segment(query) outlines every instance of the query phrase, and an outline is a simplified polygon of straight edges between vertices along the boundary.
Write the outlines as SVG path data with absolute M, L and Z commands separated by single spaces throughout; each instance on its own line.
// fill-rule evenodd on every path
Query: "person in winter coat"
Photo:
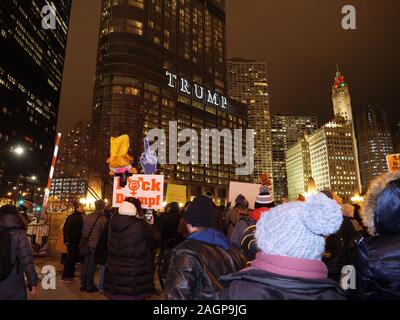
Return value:
M 225 235 L 218 231 L 211 228 L 213 219 L 213 202 L 207 197 L 202 195 L 195 198 L 193 202 L 184 215 L 184 219 L 189 233 L 187 240 L 182 243 L 173 249 L 167 276 L 165 288 L 165 292 L 167 300 L 201 300 L 214 299 L 215 295 L 221 288 L 218 278 L 223 275 L 238 271 L 245 266 L 245 259 L 236 247 L 231 247 L 229 242 Z
M 38 277 L 35 268 L 31 245 L 26 232 L 26 225 L 15 206 L 7 205 L 0 208 L 0 227 L 1 241 L 0 246 L 2 250 L 2 254 L 9 252 L 11 258 L 8 262 L 11 267 L 9 274 L 4 274 L 5 278 L 0 280 L 0 300 L 26 300 L 27 298 L 25 281 L 24 277 L 26 276 L 29 290 L 32 296 L 37 296 L 37 291 Z M 6 261 L 2 261 L 1 269 L 5 268 Z M 5 247 L 7 244 L 8 248 Z
M 64 269 L 62 275 L 62 280 L 65 282 L 70 282 L 74 280 L 75 274 L 75 266 L 78 261 L 79 257 L 79 246 L 81 238 L 82 233 L 83 221 L 83 215 L 85 211 L 82 204 L 76 200 L 73 204 L 74 210 L 72 214 L 68 216 L 65 222 L 63 230 L 64 243 L 67 247 L 67 256 L 64 263 Z
M 142 300 L 153 294 L 153 264 L 152 249 L 156 247 L 161 236 L 153 226 L 153 220 L 148 223 L 144 220 L 140 218 L 142 210 L 140 200 L 133 198 L 127 198 L 119 208 L 118 213 L 111 218 L 107 253 L 107 259 L 104 278 L 104 293 L 109 299 L 116 300 Z
M 354 213 L 354 207 L 348 204 L 344 204 L 340 203 L 343 217 L 343 221 L 338 231 L 335 233 L 327 237 L 326 242 L 326 250 L 323 261 L 327 266 L 329 271 L 329 278 L 339 283 L 342 274 L 342 270 L 344 266 L 353 264 L 355 255 L 353 243 L 356 239 L 357 233 L 352 222 L 352 217 Z M 329 198 L 335 201 L 333 192 L 328 190 L 320 191 Z
M 214 196 L 212 192 L 206 192 L 206 197 L 207 197 L 211 200 L 213 207 L 213 218 L 212 227 L 216 230 L 220 231 L 221 232 L 225 232 L 224 223 L 224 213 L 222 209 L 214 203 Z
M 233 231 L 230 239 L 232 243 L 240 247 L 242 252 L 249 262 L 255 259 L 258 250 L 255 237 L 256 225 L 257 222 L 264 213 L 268 212 L 271 208 L 275 207 L 275 203 L 273 195 L 269 191 L 268 187 L 265 185 L 261 185 L 259 194 L 257 197 L 254 205 L 255 209 L 248 213 L 248 215 L 241 215 L 238 222 L 235 227 Z
M 161 220 L 161 237 L 162 247 L 165 248 L 171 249 L 181 242 L 184 238 L 179 234 L 178 229 L 180 223 L 181 217 L 179 205 L 176 201 L 168 204 L 165 208 L 165 212 L 160 216 Z
M 104 278 L 105 268 L 107 257 L 107 250 L 109 230 L 110 220 L 114 213 L 114 209 L 110 203 L 104 210 L 104 216 L 107 220 L 106 224 L 100 237 L 95 251 L 95 261 L 99 266 L 99 277 L 98 288 L 100 292 L 103 292 L 104 286 Z
M 226 287 L 217 295 L 218 299 L 229 300 L 345 300 L 345 294 L 335 281 L 328 279 L 328 271 L 321 259 L 324 252 L 325 241 L 324 237 L 338 230 L 343 220 L 340 207 L 332 200 L 321 193 L 308 198 L 307 202 L 292 202 L 272 208 L 269 212 L 261 217 L 257 224 L 256 238 L 258 246 L 261 251 L 249 267 L 239 272 L 219 278 Z
M 249 206 L 249 204 L 245 197 L 241 194 L 240 194 L 236 197 L 235 202 L 235 204 L 233 208 L 228 210 L 225 216 L 224 223 L 225 228 L 228 239 L 231 239 L 232 233 L 240 219 L 240 216 L 247 215 L 247 211 Z
M 95 203 L 95 212 L 85 217 L 83 221 L 82 235 L 81 239 L 80 250 L 84 249 L 86 252 L 80 252 L 83 257 L 83 262 L 81 265 L 81 284 L 80 291 L 97 292 L 98 288 L 94 284 L 94 278 L 96 270 L 95 252 L 98 242 L 107 222 L 106 218 L 104 216 L 104 210 L 106 205 L 103 200 L 97 200 Z
M 367 196 L 362 214 L 364 222 L 372 236 L 363 238 L 357 243 L 357 251 L 355 263 L 357 278 L 356 284 L 357 298 L 362 299 L 400 299 L 400 172 L 389 173 L 381 176 L 371 183 Z

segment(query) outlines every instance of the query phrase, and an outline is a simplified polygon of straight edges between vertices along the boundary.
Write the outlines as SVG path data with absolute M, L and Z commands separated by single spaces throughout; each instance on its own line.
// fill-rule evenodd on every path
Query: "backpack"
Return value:
M 246 222 L 247 226 L 244 230 L 242 234 L 240 246 L 241 251 L 248 261 L 251 261 L 255 259 L 257 251 L 256 238 L 255 239 L 256 226 L 256 222 L 253 220 L 249 218 L 244 218 L 246 219 L 240 219 Z
M 11 260 L 11 235 L 9 230 L 5 229 L 0 229 L 0 281 L 2 281 L 8 278 L 12 272 L 14 265 Z

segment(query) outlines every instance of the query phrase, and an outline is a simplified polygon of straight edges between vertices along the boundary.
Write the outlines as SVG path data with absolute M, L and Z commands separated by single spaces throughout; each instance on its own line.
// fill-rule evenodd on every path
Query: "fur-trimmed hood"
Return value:
M 361 212 L 362 218 L 364 223 L 368 228 L 369 232 L 372 234 L 376 234 L 375 221 L 374 223 L 375 213 L 375 209 L 377 205 L 378 198 L 390 182 L 400 179 L 400 172 L 395 172 L 388 174 L 384 174 L 379 177 L 372 182 L 367 193 L 365 205 Z

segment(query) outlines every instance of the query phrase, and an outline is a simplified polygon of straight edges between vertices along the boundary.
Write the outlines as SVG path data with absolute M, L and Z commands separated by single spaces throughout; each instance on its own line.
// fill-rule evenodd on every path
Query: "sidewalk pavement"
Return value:
M 56 270 L 56 290 L 50 290 L 52 289 L 47 290 L 43 289 L 41 285 L 41 280 L 39 281 L 38 290 L 38 296 L 34 298 L 28 294 L 28 299 L 31 300 L 108 300 L 105 296 L 100 293 L 94 293 L 80 292 L 80 270 L 79 265 L 77 265 L 75 279 L 72 283 L 63 283 L 61 280 L 61 275 L 63 270 L 63 266 L 60 262 L 60 257 L 41 257 L 35 259 L 35 263 L 39 274 L 43 266 L 48 265 L 54 266 Z M 161 294 L 151 296 L 148 300 L 164 300 L 164 293 L 159 293 Z M 98 284 L 98 270 L 95 277 L 95 283 Z M 159 287 L 158 283 L 156 281 L 156 287 Z

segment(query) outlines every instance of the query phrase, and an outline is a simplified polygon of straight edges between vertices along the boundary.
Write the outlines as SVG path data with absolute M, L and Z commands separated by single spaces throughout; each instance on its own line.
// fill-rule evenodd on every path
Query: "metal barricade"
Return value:
M 32 224 L 34 225 L 28 225 L 28 227 L 27 234 L 31 241 L 32 248 L 34 257 L 35 256 L 45 256 L 48 254 L 50 241 L 49 242 L 50 229 L 50 225 L 48 224 L 36 224 L 38 225 Z

